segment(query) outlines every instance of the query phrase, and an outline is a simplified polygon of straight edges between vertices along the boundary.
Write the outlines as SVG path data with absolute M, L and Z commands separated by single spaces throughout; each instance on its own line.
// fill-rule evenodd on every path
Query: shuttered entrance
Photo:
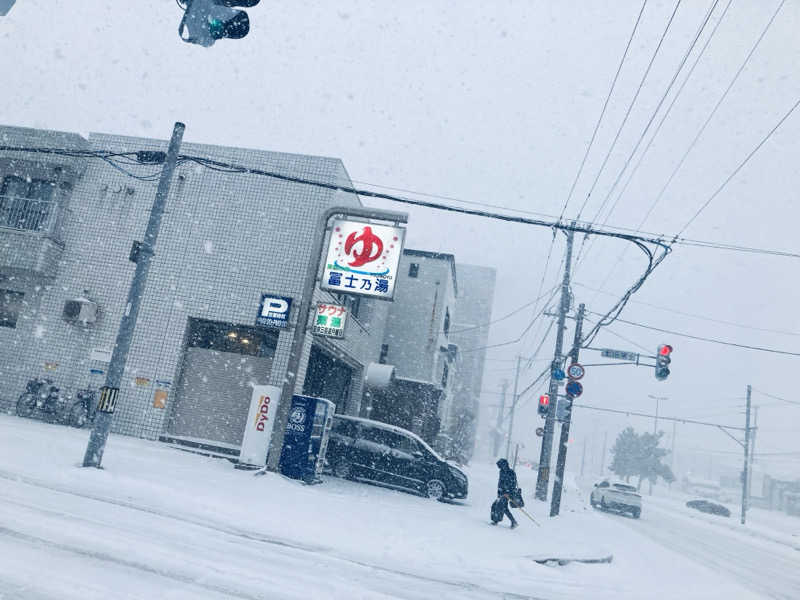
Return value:
M 237 450 L 241 443 L 252 392 L 252 385 L 268 383 L 278 334 L 267 330 L 190 318 L 185 352 L 172 413 L 166 430 L 171 441 Z

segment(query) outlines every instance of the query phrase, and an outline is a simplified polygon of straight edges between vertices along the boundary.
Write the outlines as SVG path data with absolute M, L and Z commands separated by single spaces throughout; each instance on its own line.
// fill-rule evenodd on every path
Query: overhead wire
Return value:
M 635 94 L 628 106 L 622 122 L 618 128 L 615 136 L 589 190 L 576 218 L 579 219 L 583 212 L 612 153 L 636 102 L 669 30 L 673 22 L 675 16 L 681 4 L 682 0 L 677 0 L 666 26 L 652 55 L 645 71 L 640 81 Z
M 129 165 L 150 166 L 135 160 L 136 151 L 124 152 L 80 151 L 62 148 L 23 146 L 0 146 L 0 151 L 46 153 L 76 157 L 101 158 L 123 162 Z M 556 215 L 486 203 L 461 199 L 454 197 L 427 193 L 371 183 L 364 183 L 370 186 L 412 193 L 418 195 L 450 200 L 464 204 L 504 210 L 513 213 L 527 214 L 552 219 L 556 222 L 538 221 L 530 221 L 530 224 L 566 229 L 571 227 L 558 224 Z M 679 245 L 794 258 L 800 258 L 800 254 L 776 249 L 762 248 L 682 237 L 678 237 L 671 245 Z M 613 225 L 607 225 L 603 228 L 612 232 L 635 234 L 639 233 L 653 239 L 664 237 L 669 238 L 673 236 L 650 232 L 635 228 Z M 576 231 L 602 234 L 600 230 L 593 228 L 593 222 L 577 219 L 573 222 L 579 227 Z M 347 193 L 358 193 L 368 196 L 379 197 L 366 190 L 346 189 Z M 336 187 L 308 180 L 301 180 L 297 182 L 313 185 L 322 185 L 336 190 Z M 228 173 L 241 173 L 246 171 L 216 168 L 217 171 Z M 181 156 L 176 164 L 181 165 L 189 161 L 186 157 Z M 280 177 L 277 173 L 262 172 L 257 174 Z M 443 208 L 443 205 L 431 204 L 431 208 Z M 403 201 L 394 197 L 386 197 L 391 201 Z M 411 199 L 406 199 L 406 203 L 415 203 Z M 478 211 L 469 214 L 482 214 Z
M 795 332 L 766 328 L 757 327 L 743 324 L 682 311 L 639 300 L 631 300 L 632 303 L 637 304 L 680 315 L 700 320 L 737 327 L 750 330 L 792 336 L 800 336 L 800 332 Z M 579 282 L 572 281 L 572 285 L 584 288 L 591 291 L 613 296 L 616 295 L 611 292 L 588 286 Z
M 450 201 L 487 208 L 499 209 L 514 213 L 527 214 L 552 219 L 557 221 L 559 217 L 555 215 L 500 205 L 462 199 L 452 196 L 422 192 L 420 191 L 367 182 L 353 180 L 354 183 L 360 183 L 364 185 Z M 734 251 L 739 252 L 780 256 L 794 258 L 800 258 L 800 254 L 776 249 L 761 248 L 703 240 L 691 238 L 679 237 L 673 244 L 677 245 Z M 658 237 L 664 234 L 644 231 L 640 228 L 605 224 L 604 228 L 621 232 L 638 233 L 652 237 Z M 594 223 L 587 220 L 574 220 L 577 224 L 589 227 Z
M 800 352 L 795 352 L 758 346 L 736 343 L 718 339 L 694 335 L 682 332 L 660 328 L 624 319 L 618 318 L 618 322 L 642 328 L 669 334 L 676 335 L 690 339 L 734 347 L 783 355 L 794 356 L 800 356 Z M 600 314 L 590 311 L 586 311 L 595 314 Z
M 744 59 L 731 80 L 695 136 L 678 162 L 654 201 L 654 204 L 658 202 L 666 191 L 676 175 L 680 170 L 688 157 L 696 146 L 709 124 L 713 119 L 722 104 L 737 81 L 772 25 L 786 0 L 781 0 L 777 7 Z
M 686 76 L 672 98 L 648 143 L 639 157 L 626 182 L 603 220 L 603 225 L 607 224 L 612 215 L 658 135 L 663 125 L 669 116 L 677 100 L 681 95 L 728 11 L 733 0 L 729 0 L 722 13 L 695 59 Z M 636 144 L 614 183 L 609 190 L 593 220 L 597 221 L 621 177 L 626 170 L 673 85 L 700 37 L 716 7 L 719 0 L 715 0 L 709 9 L 692 42 L 675 72 L 668 86 Z M 623 250 L 601 286 L 604 287 L 616 267 L 625 255 Z M 654 203 L 644 217 L 637 230 L 641 228 L 655 206 Z M 591 240 L 587 255 L 594 245 L 595 240 Z M 581 259 L 579 251 L 578 263 Z M 581 266 L 577 264 L 576 271 Z
M 737 166 L 722 183 L 701 206 L 696 212 L 679 231 L 678 235 L 682 234 L 700 215 L 749 161 L 772 136 L 800 105 L 800 97 L 783 116 L 777 123 L 761 140 L 756 146 Z
M 723 190 L 728 184 L 788 118 L 800 104 L 799 99 L 768 133 L 762 139 L 756 146 L 734 169 L 673 238 L 673 244 L 678 242 L 679 238 L 694 221 Z M 695 138 L 676 169 L 670 177 L 653 204 L 658 202 L 672 179 L 708 124 L 746 65 L 750 58 L 772 24 L 775 18 L 786 0 L 782 0 L 753 46 L 731 82 L 728 86 Z M 613 272 L 614 266 L 600 287 L 605 285 Z
M 467 327 L 460 329 L 452 329 L 448 332 L 451 334 L 458 334 L 488 327 L 499 322 L 503 321 L 520 312 L 526 308 L 534 304 L 552 292 L 554 288 L 551 289 L 535 298 L 535 299 L 527 302 L 501 317 L 489 321 L 483 324 Z
M 645 157 L 648 153 L 675 105 L 693 74 L 718 30 L 734 0 L 728 0 L 726 5 L 700 50 L 697 54 L 692 65 L 683 81 L 671 100 L 643 151 L 639 156 L 625 184 L 620 191 L 604 219 L 603 224 L 607 223 L 614 211 L 620 200 L 624 195 L 639 169 Z M 650 215 L 648 210 L 645 220 Z
M 685 52 L 680 62 L 645 126 L 638 138 L 634 146 L 601 203 L 592 221 L 598 221 L 598 220 L 610 198 L 645 138 L 679 76 L 702 34 L 712 14 L 720 0 L 713 0 L 703 20 L 699 26 L 689 46 Z
M 764 396 L 784 402 L 789 404 L 796 405 L 800 405 L 800 401 L 791 400 L 772 394 L 763 391 L 753 387 L 752 390 Z
M 515 338 L 504 342 L 491 344 L 465 349 L 459 349 L 459 352 L 464 353 L 507 346 L 519 343 L 522 338 L 532 327 L 538 319 L 542 317 L 546 309 L 546 305 L 539 313 L 535 315 L 522 332 Z M 554 297 L 556 292 L 554 291 L 551 296 L 551 300 Z
M 608 93 L 606 97 L 600 114 L 595 125 L 589 142 L 584 153 L 581 163 L 571 185 L 567 198 L 563 206 L 559 217 L 559 221 L 563 218 L 576 186 L 582 173 L 601 124 L 609 104 L 612 95 L 626 59 L 633 40 L 640 24 L 641 18 L 647 4 L 648 0 L 644 0 L 640 9 L 622 56 L 613 79 Z

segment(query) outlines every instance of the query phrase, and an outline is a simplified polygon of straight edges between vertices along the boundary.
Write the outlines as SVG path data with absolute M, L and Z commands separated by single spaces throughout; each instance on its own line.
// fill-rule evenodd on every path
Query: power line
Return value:
M 658 53 L 670 28 L 682 0 L 678 0 L 658 43 L 651 57 L 647 67 L 640 81 L 636 92 L 627 109 L 622 122 L 619 127 L 610 147 L 579 211 L 577 217 L 579 219 L 584 210 L 605 167 L 626 123 L 637 100 Z
M 551 370 L 551 366 L 549 366 L 543 370 L 537 378 L 522 390 L 518 395 L 520 398 L 539 383 L 545 375 L 549 374 Z
M 639 169 L 645 157 L 649 151 L 676 103 L 708 48 L 718 29 L 728 12 L 733 0 L 729 0 L 700 51 L 697 55 L 690 69 L 676 93 L 671 100 L 648 143 L 639 157 L 625 184 L 618 195 L 603 222 L 607 223 L 623 195 L 624 195 Z M 654 204 L 645 216 L 640 226 L 642 226 L 655 206 Z
M 640 230 L 662 198 L 671 183 L 696 145 L 698 141 L 733 87 L 769 29 L 786 0 L 782 0 L 748 53 L 732 79 L 717 102 L 679 161 L 640 222 L 636 230 Z M 743 164 L 728 178 L 679 233 L 676 238 L 680 236 L 687 227 L 727 184 Z M 625 253 L 624 249 L 602 283 L 601 288 L 605 286 Z M 720 244 L 715 245 L 693 244 L 704 247 L 715 247 L 722 248 Z M 694 245 L 689 242 L 685 245 Z M 746 157 L 746 163 L 750 157 Z M 728 7 L 724 10 L 727 12 Z
M 499 209 L 514 213 L 526 214 L 551 219 L 558 221 L 559 216 L 529 210 L 482 202 L 466 200 L 451 196 L 424 192 L 368 182 L 353 180 L 353 182 L 374 187 L 456 202 L 469 205 L 480 206 L 486 208 Z M 718 249 L 749 253 L 771 255 L 795 258 L 800 258 L 800 254 L 781 250 L 750 247 L 741 245 L 679 237 L 673 245 L 694 246 L 704 248 Z M 644 231 L 639 227 L 628 227 L 604 224 L 604 228 L 622 232 L 639 233 L 656 238 L 661 236 L 669 238 L 673 236 Z M 574 220 L 578 224 L 585 225 L 590 228 L 594 223 L 587 220 Z
M 670 417 L 627 410 L 612 409 L 572 403 L 573 408 L 580 408 L 597 411 L 621 414 L 628 416 L 636 416 L 650 418 L 657 418 L 660 420 L 702 425 L 713 426 L 722 429 L 726 429 L 742 431 L 746 428 L 694 420 L 684 418 Z
M 698 336 L 676 331 L 659 328 L 618 318 L 618 322 L 663 333 L 666 333 L 700 341 L 752 350 L 791 356 L 800 356 L 800 353 L 763 347 L 735 343 L 717 339 Z M 594 312 L 591 314 L 600 314 Z
M 790 400 L 771 394 L 765 392 L 752 387 L 753 390 L 762 395 L 774 399 L 779 400 L 786 403 L 794 405 L 800 405 L 799 401 Z
M 638 228 L 610 225 L 606 225 L 604 229 L 612 231 L 605 233 L 626 232 L 633 234 L 640 233 L 655 240 L 662 238 L 674 238 L 670 245 L 680 245 L 795 258 L 800 258 L 800 254 L 776 249 L 758 248 L 690 238 L 679 237 L 644 231 Z M 145 166 L 149 164 L 134 160 L 139 151 L 121 152 L 86 151 L 64 148 L 21 146 L 0 146 L 0 151 L 43 153 L 76 157 L 107 159 L 131 165 Z M 429 197 L 450 200 L 464 204 L 504 210 L 510 212 L 537 216 L 555 220 L 552 222 L 531 220 L 529 224 L 539 225 L 568 231 L 572 227 L 558 224 L 558 217 L 550 214 L 486 203 L 461 199 L 450 196 L 433 194 L 377 184 L 361 182 L 369 186 L 407 192 Z M 299 183 L 319 186 L 341 191 L 379 198 L 382 197 L 367 190 L 356 190 L 298 178 L 293 178 Z M 581 226 L 574 231 L 602 235 L 605 231 L 596 229 L 591 221 L 574 220 L 575 225 Z M 425 203 L 417 203 L 410 199 L 402 199 L 388 195 L 383 199 L 425 206 Z M 285 179 L 282 175 L 253 169 L 253 174 L 262 175 Z M 456 207 L 452 207 L 453 211 L 482 216 L 490 216 L 479 212 L 458 211 Z M 213 170 L 228 173 L 241 173 L 249 171 L 218 169 Z M 444 206 L 432 203 L 427 207 L 444 210 Z M 180 157 L 178 164 L 188 163 L 189 157 Z M 134 176 L 127 171 L 125 175 Z
M 555 287 L 540 295 L 536 298 L 520 306 L 503 316 L 480 325 L 472 326 L 456 330 L 450 329 L 449 334 L 457 334 L 487 327 L 499 322 L 507 319 L 516 314 L 517 314 L 526 308 L 536 303 L 554 290 Z
M 644 0 L 641 7 L 629 38 L 613 79 L 612 83 L 595 126 L 576 175 L 572 183 L 566 200 L 562 208 L 559 220 L 561 220 L 571 199 L 577 183 L 582 173 L 591 149 L 606 111 L 631 45 L 639 25 L 648 0 Z
M 554 229 L 552 233 L 553 233 L 545 263 L 538 289 L 537 295 L 541 294 L 541 291 L 544 285 L 545 280 L 549 266 L 552 254 L 553 249 L 555 244 L 556 235 L 556 231 Z M 558 284 L 553 288 L 551 288 L 551 291 L 558 288 Z M 538 307 L 538 302 L 534 309 L 534 313 Z M 547 302 L 552 301 L 552 296 L 551 299 Z M 524 347 L 524 341 L 523 344 Z
M 705 121 L 665 183 L 656 198 L 655 203 L 659 201 L 684 163 L 720 107 L 733 87 L 773 23 L 778 13 L 784 5 L 785 0 L 781 0 L 779 4 L 759 36 L 756 40 L 732 79 L 717 102 L 709 115 Z
M 800 336 L 800 332 L 794 332 L 765 328 L 756 327 L 730 321 L 722 320 L 669 308 L 639 300 L 631 300 L 631 302 L 637 304 L 680 315 L 705 321 L 732 326 L 745 329 L 791 336 Z M 591 287 L 578 282 L 572 284 L 595 292 L 613 296 L 616 294 L 600 289 Z
M 638 343 L 624 336 L 623 336 L 608 328 L 605 328 L 605 332 L 609 333 L 614 336 L 619 338 L 628 343 L 629 343 L 646 352 L 652 351 L 652 349 L 649 349 Z M 585 317 L 584 318 L 589 322 L 593 323 L 595 322 Z M 582 346 L 585 348 L 588 344 Z
M 714 10 L 719 2 L 719 0 L 713 0 L 712 4 L 707 12 L 690 45 L 684 54 L 668 85 L 665 90 L 637 141 L 603 200 L 594 218 L 595 222 L 599 217 L 639 148 L 667 97 L 672 89 L 678 77 L 707 24 Z M 609 213 L 609 217 L 613 210 L 613 206 Z
M 705 202 L 681 229 L 678 234 L 682 234 L 699 216 L 727 185 L 733 178 L 749 161 L 775 132 L 788 118 L 800 104 L 799 98 L 778 122 L 763 138 L 756 146 L 732 172 L 723 182 L 719 187 Z
M 644 150 L 640 155 L 628 179 L 615 200 L 603 221 L 604 225 L 608 222 L 642 163 L 644 158 L 652 146 L 662 127 L 691 77 L 728 11 L 733 1 L 729 0 L 721 15 L 694 61 L 687 75 L 672 99 Z M 707 15 L 688 51 L 687 52 L 665 94 L 642 135 L 637 143 L 637 148 L 666 96 L 696 43 L 700 34 L 705 27 L 717 4 L 716 0 Z M 600 287 L 605 286 L 617 266 L 627 252 L 623 249 Z M 636 229 L 640 230 L 657 204 L 657 200 L 647 212 Z M 621 176 L 635 153 L 635 148 L 619 175 Z M 604 200 L 603 205 L 607 202 L 613 189 L 612 188 Z M 595 219 L 599 218 L 601 211 L 597 211 Z M 591 240 L 590 251 L 593 246 L 596 240 Z
M 530 329 L 539 318 L 543 315 L 546 308 L 546 303 L 545 305 L 538 314 L 536 314 L 523 331 L 515 339 L 504 342 L 492 344 L 459 350 L 463 355 L 463 353 L 508 346 L 518 343 Z M 557 290 L 552 293 L 550 300 L 554 297 Z

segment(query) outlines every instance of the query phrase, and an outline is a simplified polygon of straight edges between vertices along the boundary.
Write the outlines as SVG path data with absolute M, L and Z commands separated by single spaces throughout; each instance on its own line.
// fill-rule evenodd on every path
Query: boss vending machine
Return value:
M 319 476 L 322 470 L 335 407 L 334 403 L 326 399 L 297 395 L 293 395 L 280 462 L 281 472 L 289 477 L 311 483 L 321 482 Z

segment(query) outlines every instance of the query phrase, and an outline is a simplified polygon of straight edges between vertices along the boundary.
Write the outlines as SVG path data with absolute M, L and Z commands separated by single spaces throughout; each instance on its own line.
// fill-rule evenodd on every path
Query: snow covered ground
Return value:
M 520 514 L 520 529 L 488 526 L 488 507 L 494 495 L 496 468 L 489 464 L 469 467 L 470 496 L 464 504 L 445 504 L 368 485 L 328 478 L 323 485 L 308 486 L 271 474 L 261 477 L 235 470 L 229 462 L 181 452 L 154 442 L 111 436 L 102 470 L 78 468 L 89 433 L 3 415 L 0 419 L 0 599 L 182 598 L 543 598 L 797 598 L 800 552 L 787 545 L 743 534 L 681 514 L 677 508 L 648 506 L 641 521 L 597 512 L 586 507 L 584 495 L 569 484 L 559 519 L 548 519 L 546 506 L 530 499 L 527 506 L 543 526 L 537 527 Z M 614 554 L 612 564 L 540 566 L 531 557 L 562 556 L 600 556 Z M 770 585 L 758 585 L 728 568 L 763 551 L 758 567 L 775 566 L 761 575 Z M 520 482 L 529 498 L 535 483 L 535 472 L 520 469 Z M 716 553 L 715 540 L 725 545 Z

